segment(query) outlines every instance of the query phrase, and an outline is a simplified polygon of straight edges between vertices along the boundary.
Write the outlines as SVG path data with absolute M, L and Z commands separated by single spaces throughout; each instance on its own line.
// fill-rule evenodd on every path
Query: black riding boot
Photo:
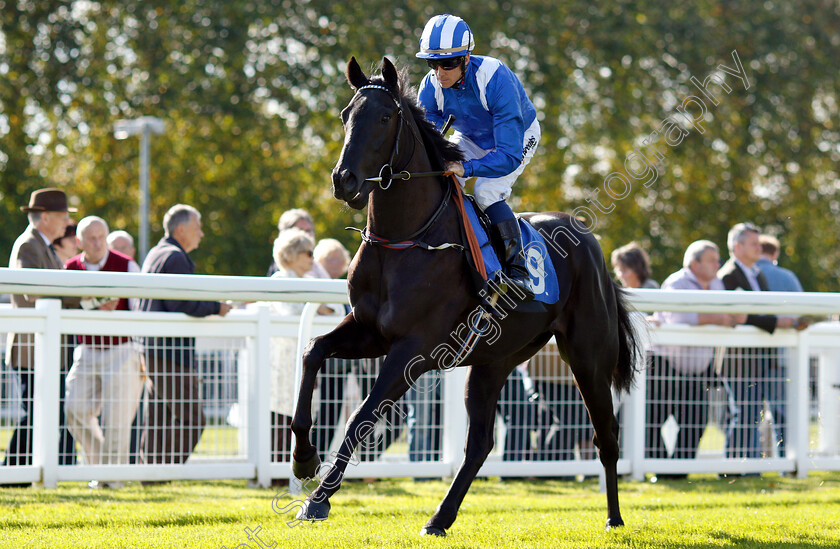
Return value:
M 526 296 L 521 301 L 534 300 L 534 295 L 531 283 L 531 278 L 527 269 L 524 256 L 522 238 L 518 222 L 515 218 L 502 221 L 493 225 L 498 232 L 504 248 L 504 259 L 508 273 L 508 281 L 516 286 L 517 290 Z

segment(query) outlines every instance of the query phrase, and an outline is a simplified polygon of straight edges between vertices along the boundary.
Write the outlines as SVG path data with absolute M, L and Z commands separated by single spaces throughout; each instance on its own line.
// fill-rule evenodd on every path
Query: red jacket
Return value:
M 115 272 L 128 272 L 129 264 L 133 259 L 119 252 L 113 250 L 109 250 L 107 259 L 101 270 Z M 78 342 L 98 346 L 109 346 L 121 344 L 130 341 L 131 338 L 127 336 L 77 336 Z M 86 270 L 82 253 L 68 260 L 65 265 L 66 270 Z M 128 300 L 122 297 L 118 303 L 116 310 L 128 310 Z

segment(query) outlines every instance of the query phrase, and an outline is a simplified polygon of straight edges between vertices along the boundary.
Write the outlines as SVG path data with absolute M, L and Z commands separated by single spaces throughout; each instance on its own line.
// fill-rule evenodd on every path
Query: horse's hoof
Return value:
M 294 474 L 296 478 L 301 480 L 315 478 L 316 473 L 321 463 L 321 461 L 318 455 L 317 451 L 315 451 L 310 458 L 303 461 L 298 461 L 293 458 L 292 463 L 293 474 Z
M 445 537 L 446 535 L 445 530 L 438 528 L 429 526 L 425 526 L 421 529 L 420 534 L 422 536 L 430 536 Z
M 317 521 L 322 521 L 327 519 L 329 514 L 330 506 L 329 501 L 321 502 L 317 502 L 310 500 L 306 500 L 303 507 L 299 511 L 296 517 L 298 520 Z
M 624 522 L 620 516 L 616 518 L 608 518 L 605 527 L 608 531 L 613 528 L 620 527 L 624 526 Z

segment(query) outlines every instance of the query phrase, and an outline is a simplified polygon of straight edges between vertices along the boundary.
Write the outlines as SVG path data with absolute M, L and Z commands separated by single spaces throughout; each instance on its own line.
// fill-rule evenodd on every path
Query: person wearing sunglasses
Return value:
M 521 82 L 505 64 L 494 57 L 471 55 L 475 45 L 473 35 L 465 20 L 453 15 L 443 14 L 430 19 L 422 33 L 418 58 L 425 59 L 430 69 L 421 82 L 418 94 L 419 101 L 426 111 L 426 118 L 440 130 L 450 114 L 455 117 L 452 141 L 458 143 L 465 156 L 464 162 L 448 162 L 445 169 L 457 175 L 462 187 L 467 179 L 475 177 L 475 197 L 479 206 L 488 216 L 504 247 L 508 278 L 529 298 L 533 298 L 531 279 L 526 266 L 519 226 L 512 209 L 506 203 L 514 183 L 534 154 L 541 136 L 536 110 Z

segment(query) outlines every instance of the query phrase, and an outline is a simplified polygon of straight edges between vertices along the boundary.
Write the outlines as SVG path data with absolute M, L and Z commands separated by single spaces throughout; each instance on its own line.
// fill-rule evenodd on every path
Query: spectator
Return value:
M 68 212 L 78 211 L 68 207 L 66 194 L 58 188 L 45 188 L 32 192 L 28 206 L 20 207 L 28 216 L 29 226 L 15 241 L 9 259 L 9 268 L 62 269 L 62 264 L 52 245 L 54 240 L 64 235 L 70 222 Z M 5 362 L 19 374 L 22 403 L 25 415 L 10 438 L 3 465 L 32 465 L 33 440 L 32 419 L 33 415 L 32 404 L 34 393 L 34 335 L 9 333 L 7 341 Z M 75 463 L 74 443 L 68 432 L 64 431 L 60 434 L 59 451 L 59 464 L 66 465 Z M 12 295 L 12 305 L 16 308 L 33 308 L 39 296 L 24 294 Z M 79 308 L 79 298 L 65 297 L 61 299 L 63 308 Z M 64 425 L 64 410 L 59 406 L 59 425 Z M 65 376 L 63 372 L 60 377 L 60 392 L 64 391 Z M 28 487 L 29 483 L 16 483 L 7 486 Z
M 76 225 L 71 223 L 67 227 L 63 235 L 53 241 L 53 246 L 62 266 L 71 258 L 79 253 L 78 243 L 76 235 Z M 61 366 L 62 370 L 61 407 L 63 418 L 66 404 L 64 400 L 64 384 L 65 378 L 73 362 L 73 355 L 76 341 L 74 336 L 67 334 L 61 334 Z M 76 455 L 75 442 L 63 420 L 61 426 L 61 440 L 63 441 L 60 453 L 62 460 L 70 460 L 75 463 Z
M 146 365 L 152 384 L 149 402 L 148 423 L 144 445 L 146 463 L 183 463 L 193 451 L 201 436 L 205 425 L 198 374 L 195 368 L 195 338 L 179 337 L 150 337 L 145 340 Z M 200 213 L 192 206 L 177 204 L 167 211 L 163 220 L 165 235 L 148 253 L 142 267 L 143 273 L 193 274 L 196 266 L 188 254 L 197 248 L 203 236 Z M 216 301 L 201 301 L 141 299 L 138 306 L 141 311 L 179 312 L 200 318 L 215 314 L 224 316 L 231 310 L 230 304 Z
M 78 254 L 79 250 L 76 235 L 77 226 L 71 223 L 67 226 L 63 235 L 53 241 L 53 246 L 63 266 L 70 258 Z
M 561 358 L 554 343 L 549 343 L 543 350 L 529 360 L 528 367 L 540 402 L 539 419 L 539 452 L 537 459 L 541 461 L 575 460 L 575 448 L 577 445 L 581 459 L 591 459 L 594 455 L 591 441 L 593 434 L 587 411 L 568 364 Z
M 778 260 L 780 253 L 780 244 L 777 238 L 766 234 L 759 235 L 759 243 L 761 247 L 761 256 L 756 265 L 765 277 L 768 287 L 770 291 L 804 292 L 802 286 L 797 276 L 791 271 L 785 268 L 778 266 Z
M 108 235 L 107 240 L 108 247 L 113 250 L 115 250 L 127 256 L 133 260 L 135 259 L 136 251 L 133 237 L 127 232 L 123 230 L 115 230 Z
M 278 222 L 278 231 L 281 233 L 286 230 L 294 227 L 309 233 L 314 242 L 315 234 L 314 222 L 309 213 L 305 210 L 298 208 L 285 211 L 281 216 Z M 313 278 L 330 278 L 330 276 L 323 268 L 320 264 L 314 262 L 311 273 L 307 273 Z M 266 276 L 272 276 L 278 269 L 278 265 L 275 261 L 271 263 Z
M 763 394 L 763 384 L 756 382 L 766 377 L 775 360 L 775 351 L 765 348 L 729 348 L 724 363 L 725 373 L 731 388 L 736 411 L 730 419 L 730 425 L 727 431 L 727 457 L 760 458 L 759 428 Z M 756 265 L 761 256 L 761 247 L 759 243 L 759 228 L 749 223 L 739 223 L 731 228 L 726 239 L 731 258 L 720 268 L 717 274 L 727 290 L 768 291 L 766 279 Z M 744 322 L 762 329 L 772 334 L 777 327 L 788 328 L 794 325 L 793 318 L 749 314 Z
M 772 418 L 773 428 L 773 442 L 778 450 L 779 456 L 784 457 L 783 431 L 786 424 L 785 390 L 787 375 L 787 349 L 779 348 L 776 364 L 777 368 L 771 370 L 769 377 L 765 379 L 763 389 Z M 780 243 L 774 236 L 763 234 L 758 237 L 761 248 L 761 257 L 756 264 L 766 279 L 769 291 L 803 292 L 803 288 L 797 276 L 789 270 L 777 265 L 780 252 Z M 796 327 L 801 329 L 807 325 L 804 320 L 793 317 Z
M 432 370 L 419 377 L 410 387 L 404 399 L 407 409 L 407 416 L 405 420 L 407 429 L 408 455 L 410 461 L 436 461 L 440 459 L 442 447 L 442 425 L 443 421 L 442 404 L 442 372 L 438 370 Z
M 709 392 L 714 381 L 714 347 L 691 347 L 661 346 L 653 349 L 647 383 L 647 396 L 646 455 L 650 458 L 661 458 L 692 459 L 696 457 L 700 439 L 705 429 L 709 415 Z M 685 252 L 682 269 L 670 275 L 662 285 L 662 290 L 725 290 L 724 285 L 716 276 L 720 263 L 719 249 L 712 241 L 698 240 L 689 245 Z M 654 316 L 662 324 L 714 325 L 733 326 L 745 322 L 747 315 L 659 312 Z M 672 448 L 668 448 L 661 429 L 672 416 L 678 428 Z M 685 477 L 685 475 L 658 475 L 662 477 Z
M 635 242 L 631 242 L 613 251 L 611 255 L 611 262 L 616 276 L 624 287 L 631 288 L 656 289 L 659 288 L 659 284 L 651 278 L 651 272 L 649 256 L 639 244 Z
M 133 464 L 140 462 L 142 459 L 140 455 L 141 451 L 143 424 L 146 413 L 144 405 L 143 393 L 141 391 L 140 404 L 132 424 L 129 462 Z M 131 234 L 123 230 L 114 230 L 108 236 L 107 241 L 109 249 L 117 251 L 136 261 L 136 249 L 134 245 L 134 240 Z M 139 301 L 135 298 L 130 298 L 128 301 L 130 310 L 137 310 Z
M 500 393 L 497 408 L 501 419 L 506 427 L 506 435 L 502 457 L 502 461 L 518 461 L 535 459 L 531 433 L 537 429 L 538 408 L 532 380 L 528 374 L 528 363 L 525 362 L 514 368 L 505 383 Z
M 291 420 L 294 414 L 295 364 L 296 340 L 292 338 L 273 338 L 271 349 L 271 395 L 272 427 L 272 452 L 274 461 L 281 461 L 291 450 Z M 282 231 L 274 242 L 273 251 L 274 259 L 279 268 L 271 278 L 303 278 L 312 270 L 314 241 L 310 234 L 300 229 L 293 227 Z M 299 315 L 305 303 L 274 302 L 272 306 L 272 312 L 284 315 Z M 318 314 L 330 314 L 332 311 L 322 304 L 318 310 Z M 313 399 L 313 408 L 318 409 L 317 399 Z
M 345 247 L 337 239 L 327 238 L 319 241 L 314 249 L 314 259 L 328 274 L 331 279 L 338 279 L 344 276 L 348 269 L 351 260 L 351 256 Z
M 68 426 L 75 439 L 79 441 L 86 464 L 128 464 L 130 429 L 136 413 L 144 381 L 140 358 L 140 350 L 130 337 L 79 335 L 79 344 L 75 351 L 73 365 L 67 377 L 65 404 Z M 79 222 L 78 231 L 82 253 L 66 261 L 67 270 L 131 272 L 140 272 L 138 264 L 127 256 L 107 247 L 108 226 L 104 220 L 95 216 L 87 216 Z M 129 310 L 128 300 L 112 298 L 82 299 L 82 308 L 105 310 Z M 89 485 L 93 488 L 102 487 L 119 488 L 124 484 L 120 482 L 99 483 L 95 480 Z

